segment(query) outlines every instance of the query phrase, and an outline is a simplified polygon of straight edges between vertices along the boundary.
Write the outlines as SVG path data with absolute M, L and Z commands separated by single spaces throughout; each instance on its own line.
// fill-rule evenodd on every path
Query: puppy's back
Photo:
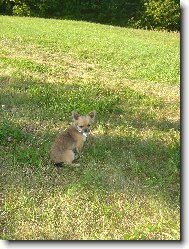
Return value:
M 77 132 L 73 126 L 71 126 L 66 130 L 64 131 L 56 138 L 54 143 L 51 148 L 51 152 L 50 156 L 52 161 L 54 162 L 58 162 L 61 156 L 64 152 L 64 151 L 69 150 L 74 150 L 74 149 L 76 145 L 76 132 Z

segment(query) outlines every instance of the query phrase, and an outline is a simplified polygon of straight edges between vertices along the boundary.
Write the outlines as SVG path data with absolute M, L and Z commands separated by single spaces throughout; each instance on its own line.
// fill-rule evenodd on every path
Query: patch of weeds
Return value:
M 4 120 L 4 122 L 0 124 L 0 136 L 1 144 L 5 146 L 13 146 L 19 143 L 24 140 L 26 140 L 26 135 L 21 126 L 18 125 L 14 125 L 16 124 L 10 121 L 12 120 Z
M 37 167 L 35 168 L 41 167 L 42 163 L 44 160 L 42 154 L 43 154 L 41 150 L 34 147 L 27 147 L 27 149 L 26 150 L 25 145 L 21 146 L 20 146 L 14 150 L 15 159 L 17 163 L 24 165 L 31 165 Z

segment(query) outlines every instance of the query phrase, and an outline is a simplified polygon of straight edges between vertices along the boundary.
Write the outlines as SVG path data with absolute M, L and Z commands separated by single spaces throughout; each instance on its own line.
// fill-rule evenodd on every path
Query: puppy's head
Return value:
M 77 113 L 73 111 L 72 114 L 73 121 L 77 128 L 77 129 L 80 133 L 87 134 L 89 133 L 91 125 L 94 121 L 95 120 L 96 112 L 94 109 L 93 111 L 92 111 L 85 116 L 81 115 L 80 115 Z

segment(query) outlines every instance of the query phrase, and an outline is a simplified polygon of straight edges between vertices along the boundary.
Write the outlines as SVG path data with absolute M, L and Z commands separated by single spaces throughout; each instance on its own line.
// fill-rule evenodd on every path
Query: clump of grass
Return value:
M 0 100 L 0 158 L 2 182 L 2 220 L 1 238 L 9 240 L 25 239 L 34 240 L 40 239 L 73 240 L 106 240 L 110 239 L 127 240 L 180 240 L 180 138 L 179 105 L 179 34 L 128 29 L 81 22 L 0 16 L 3 30 L 0 34 L 1 83 Z M 60 131 L 68 126 L 71 120 L 71 111 L 75 110 L 86 113 L 93 109 L 97 110 L 97 121 L 92 129 L 90 138 L 80 158 L 80 167 L 71 166 L 57 169 L 50 162 L 49 151 L 54 138 Z

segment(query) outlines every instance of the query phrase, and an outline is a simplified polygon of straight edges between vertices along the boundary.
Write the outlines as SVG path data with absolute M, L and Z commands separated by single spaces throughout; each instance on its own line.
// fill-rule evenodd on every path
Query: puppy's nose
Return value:
M 88 132 L 88 129 L 86 128 L 82 131 L 86 133 Z

